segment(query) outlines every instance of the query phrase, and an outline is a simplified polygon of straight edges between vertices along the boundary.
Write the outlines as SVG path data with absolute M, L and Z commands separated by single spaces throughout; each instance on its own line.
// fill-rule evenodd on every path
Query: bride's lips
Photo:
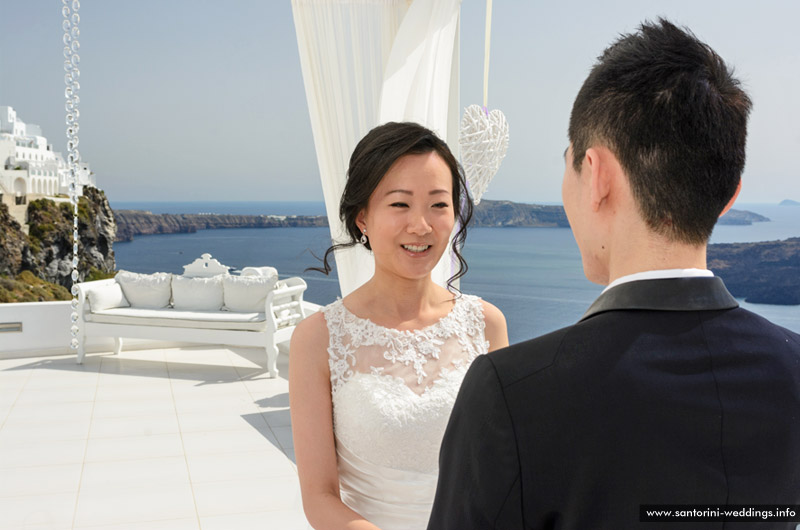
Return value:
M 414 257 L 418 257 L 427 255 L 432 247 L 432 245 L 424 244 L 402 244 L 401 247 L 407 255 Z

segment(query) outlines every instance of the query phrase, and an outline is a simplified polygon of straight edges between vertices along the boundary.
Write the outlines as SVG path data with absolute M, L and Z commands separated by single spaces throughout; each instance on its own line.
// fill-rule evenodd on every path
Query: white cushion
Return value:
M 264 312 L 256 313 L 237 313 L 217 311 L 183 311 L 166 308 L 157 310 L 134 308 L 118 308 L 110 309 L 87 315 L 87 321 L 106 324 L 133 325 L 198 329 L 238 330 L 262 332 L 266 330 L 266 320 Z
M 173 307 L 179 310 L 219 311 L 223 304 L 223 285 L 222 281 L 223 275 L 208 277 L 202 277 L 188 278 L 176 275 L 172 277 L 172 285 Z
M 123 292 L 119 284 L 115 282 L 110 282 L 103 285 L 90 287 L 87 291 L 87 298 L 88 296 L 91 311 L 99 311 L 111 308 L 129 307 L 130 305 Z
M 277 280 L 277 276 L 227 276 L 223 278 L 224 294 L 224 303 L 226 310 L 238 312 L 265 312 L 266 298 L 268 294 L 275 286 Z
M 171 290 L 171 273 L 140 274 L 127 271 L 119 271 L 115 277 L 116 280 L 120 285 L 125 296 L 132 307 L 149 308 L 161 308 L 166 307 L 170 304 Z

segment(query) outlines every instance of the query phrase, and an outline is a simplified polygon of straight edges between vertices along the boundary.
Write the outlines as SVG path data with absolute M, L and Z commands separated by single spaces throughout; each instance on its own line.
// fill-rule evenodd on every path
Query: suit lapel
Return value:
M 728 291 L 719 277 L 690 277 L 665 279 L 643 280 L 624 283 L 614 287 L 599 296 L 583 316 L 582 321 L 602 312 L 620 310 L 694 311 L 731 309 L 738 307 L 738 303 Z

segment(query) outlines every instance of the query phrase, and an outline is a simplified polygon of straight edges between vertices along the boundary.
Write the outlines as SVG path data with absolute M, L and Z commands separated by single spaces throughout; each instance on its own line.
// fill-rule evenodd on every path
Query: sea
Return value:
M 516 343 L 567 326 L 577 321 L 604 288 L 585 279 L 577 246 L 569 228 L 500 228 L 476 227 L 469 231 L 463 253 L 469 265 L 468 273 L 460 282 L 462 292 L 478 295 L 497 306 L 507 317 L 510 343 Z M 300 276 L 309 284 L 304 299 L 323 305 L 333 302 L 340 294 L 337 277 L 305 269 L 316 266 L 330 243 L 328 227 L 302 228 L 254 228 L 203 230 L 190 234 L 173 234 L 138 236 L 131 242 L 114 243 L 117 269 L 145 273 L 160 272 L 183 273 L 183 267 L 205 252 L 232 268 L 269 265 L 277 268 L 281 277 Z M 192 202 L 111 202 L 112 209 L 146 210 L 155 213 L 199 213 L 257 215 L 325 215 L 324 202 L 226 202 L 196 201 Z M 800 236 L 800 206 L 780 206 L 776 204 L 737 204 L 735 208 L 761 214 L 771 220 L 746 226 L 720 225 L 714 229 L 711 243 L 770 241 Z M 740 305 L 800 334 L 800 306 L 785 306 L 747 303 L 740 299 Z

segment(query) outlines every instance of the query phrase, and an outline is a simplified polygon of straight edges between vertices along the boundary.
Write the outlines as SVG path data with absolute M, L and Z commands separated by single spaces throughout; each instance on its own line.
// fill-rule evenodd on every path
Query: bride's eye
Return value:
M 433 205 L 434 208 L 445 208 L 449 207 L 449 203 L 445 202 L 440 202 Z
M 399 202 L 395 202 L 389 205 L 392 207 L 396 207 L 401 208 L 408 207 L 408 205 L 407 203 Z

